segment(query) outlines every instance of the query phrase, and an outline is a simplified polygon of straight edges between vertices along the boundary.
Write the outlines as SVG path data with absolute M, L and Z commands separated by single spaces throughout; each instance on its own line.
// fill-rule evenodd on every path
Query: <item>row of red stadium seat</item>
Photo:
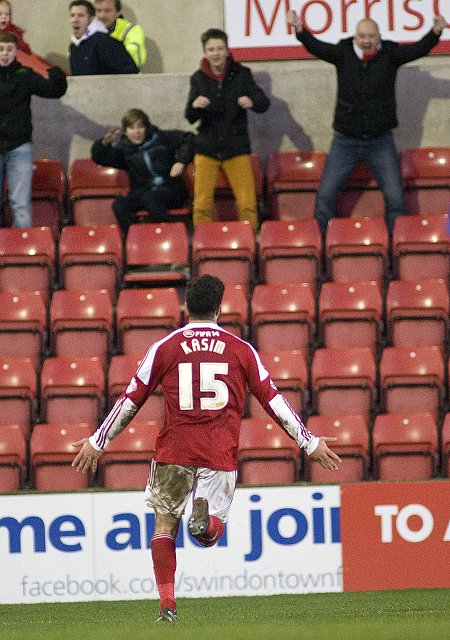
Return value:
M 325 275 L 335 282 L 345 282 L 358 280 L 377 281 L 381 286 L 388 274 L 403 280 L 414 279 L 448 279 L 450 247 L 449 235 L 446 231 L 449 215 L 403 216 L 396 219 L 390 252 L 387 230 L 383 218 L 334 219 L 330 221 L 326 239 L 326 274 L 322 274 L 322 242 L 316 220 L 308 220 L 291 223 L 280 221 L 264 221 L 258 240 L 248 223 L 239 221 L 203 223 L 197 226 L 190 241 L 185 225 L 181 222 L 136 224 L 130 227 L 123 250 L 122 239 L 117 226 L 65 226 L 57 243 L 48 227 L 35 227 L 28 229 L 0 229 L 0 291 L 27 289 L 41 291 L 45 297 L 58 280 L 61 287 L 69 289 L 107 289 L 114 299 L 120 285 L 138 286 L 183 285 L 190 273 L 197 275 L 207 272 L 220 275 L 227 284 L 241 284 L 247 291 L 257 281 L 268 284 L 310 283 L 315 291 L 318 278 Z
M 437 422 L 445 411 L 445 401 L 448 396 L 448 378 L 450 359 L 446 362 L 439 347 L 385 347 L 378 364 L 371 349 L 359 348 L 316 348 L 310 366 L 303 350 L 267 350 L 258 352 L 274 382 L 296 412 L 304 418 L 310 414 L 324 415 L 333 414 L 344 415 L 350 411 L 362 415 L 370 422 L 377 412 L 425 412 L 435 415 Z M 107 369 L 98 357 L 77 357 L 61 356 L 45 358 L 41 369 L 36 369 L 30 359 L 16 358 L 0 358 L 0 424 L 16 423 L 20 425 L 27 438 L 36 423 L 61 421 L 87 423 L 95 427 L 125 389 L 134 374 L 143 356 L 131 355 L 114 355 Z M 164 420 L 165 405 L 161 393 L 158 388 L 142 408 L 140 414 L 141 419 Z M 264 411 L 254 398 L 250 397 L 247 412 L 249 417 L 265 417 Z
M 34 164 L 32 196 L 33 202 L 33 226 L 51 226 L 55 233 L 67 220 L 82 225 L 105 225 L 114 223 L 111 205 L 115 196 L 127 194 L 129 190 L 128 176 L 125 171 L 99 166 L 87 158 L 73 160 L 67 178 L 59 160 L 37 159 Z M 291 152 L 275 152 L 269 156 L 266 171 L 258 154 L 252 153 L 252 162 L 257 193 L 261 209 L 267 217 L 284 220 L 296 220 L 313 217 L 315 199 L 326 157 L 325 152 L 300 150 Z M 409 214 L 431 214 L 447 212 L 450 198 L 450 147 L 428 147 L 404 150 L 400 155 L 406 210 Z M 337 207 L 340 215 L 348 216 L 383 215 L 384 205 L 381 193 L 368 169 L 363 165 L 359 165 L 350 177 L 345 189 L 341 192 Z M 233 219 L 236 215 L 230 187 L 224 174 L 220 173 L 216 193 L 216 206 L 218 219 Z M 194 177 L 194 170 L 192 162 L 185 171 L 185 179 L 188 191 L 192 197 Z M 189 213 L 189 209 L 174 211 L 175 216 Z
M 367 479 L 372 450 L 373 466 L 372 478 L 386 480 L 414 480 L 431 478 L 435 475 L 441 449 L 443 475 L 450 477 L 450 412 L 446 417 L 440 437 L 433 414 L 400 412 L 380 414 L 375 419 L 372 434 L 368 431 L 366 419 L 360 415 L 339 415 L 311 416 L 306 426 L 316 432 L 333 433 L 337 439 L 334 449 L 343 461 L 338 472 L 332 473 L 305 460 L 294 441 L 276 425 L 266 419 L 243 419 L 238 454 L 238 481 L 244 485 L 265 484 L 289 484 L 304 478 L 314 482 L 356 481 Z M 84 489 L 95 484 L 111 489 L 140 488 L 145 486 L 149 468 L 149 461 L 153 454 L 160 424 L 154 421 L 133 421 L 118 438 L 113 441 L 99 460 L 98 478 L 78 473 L 70 466 L 74 455 L 73 443 L 91 434 L 91 425 L 59 422 L 37 424 L 30 439 L 29 458 L 30 487 L 43 491 Z M 19 425 L 9 424 L 0 427 L 0 491 L 15 491 L 21 488 L 27 473 L 27 444 Z

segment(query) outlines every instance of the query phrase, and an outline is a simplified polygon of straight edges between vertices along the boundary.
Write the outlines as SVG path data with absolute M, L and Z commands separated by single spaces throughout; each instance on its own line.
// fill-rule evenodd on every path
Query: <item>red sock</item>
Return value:
M 160 609 L 169 608 L 176 610 L 176 603 L 174 593 L 174 587 L 176 564 L 176 560 L 175 539 L 168 533 L 160 533 L 153 536 L 151 544 L 151 548 L 155 577 L 160 598 Z
M 224 523 L 220 519 L 215 516 L 209 515 L 209 525 L 205 533 L 199 536 L 195 536 L 195 538 L 202 546 L 207 547 L 213 546 L 219 540 L 223 533 L 224 529 Z

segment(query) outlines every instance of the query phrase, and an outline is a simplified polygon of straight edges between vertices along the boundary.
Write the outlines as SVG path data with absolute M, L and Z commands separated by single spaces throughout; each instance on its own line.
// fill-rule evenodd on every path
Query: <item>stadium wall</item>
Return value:
M 450 565 L 446 561 L 450 539 L 450 481 L 432 481 L 409 483 L 371 483 L 238 489 L 225 533 L 217 546 L 211 549 L 202 548 L 189 535 L 184 517 L 177 539 L 177 557 L 176 592 L 181 597 L 204 597 L 290 593 L 332 592 L 413 587 L 450 587 Z M 11 603 L 158 598 L 151 563 L 150 545 L 154 529 L 154 514 L 145 507 L 142 492 L 92 492 L 84 493 L 3 496 L 0 514 L 0 553 L 2 573 L 9 578 L 0 582 L 0 603 Z

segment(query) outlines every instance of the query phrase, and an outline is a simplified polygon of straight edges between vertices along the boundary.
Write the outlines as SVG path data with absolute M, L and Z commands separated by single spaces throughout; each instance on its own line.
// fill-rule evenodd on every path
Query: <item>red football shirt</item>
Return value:
M 272 418 L 295 437 L 301 446 L 314 451 L 316 438 L 305 428 L 300 419 L 279 394 L 272 382 L 257 353 L 251 345 L 211 322 L 195 322 L 176 330 L 150 348 L 125 392 L 118 400 L 108 416 L 90 440 L 94 447 L 101 449 L 126 426 L 127 418 L 123 419 L 130 407 L 130 401 L 140 408 L 157 386 L 161 385 L 165 401 L 165 421 L 156 441 L 155 460 L 159 462 L 199 466 L 223 470 L 233 470 L 237 468 L 236 458 L 239 441 L 239 432 L 248 388 Z

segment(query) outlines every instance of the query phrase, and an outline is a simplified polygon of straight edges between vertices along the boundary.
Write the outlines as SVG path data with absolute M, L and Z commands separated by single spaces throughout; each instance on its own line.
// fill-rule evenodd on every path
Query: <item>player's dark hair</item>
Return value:
M 194 279 L 189 282 L 186 289 L 186 303 L 191 317 L 199 319 L 211 319 L 214 315 L 221 303 L 224 291 L 224 283 L 217 277 L 211 275 L 205 274 Z
M 95 17 L 95 8 L 93 4 L 89 1 L 87 0 L 74 0 L 70 3 L 69 8 L 69 12 L 72 7 L 77 6 L 83 6 L 87 9 L 87 14 L 91 17 Z
M 206 42 L 210 39 L 219 39 L 223 41 L 228 48 L 228 37 L 226 33 L 222 30 L 217 28 L 210 28 L 201 34 L 201 43 L 204 50 Z

